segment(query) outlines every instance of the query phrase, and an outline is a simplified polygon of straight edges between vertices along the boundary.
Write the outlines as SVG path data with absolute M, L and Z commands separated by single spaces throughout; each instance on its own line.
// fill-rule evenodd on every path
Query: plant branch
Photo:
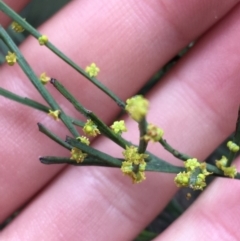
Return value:
M 85 108 L 66 88 L 57 80 L 55 79 L 51 79 L 51 82 L 56 89 L 68 100 L 72 103 L 76 110 L 77 110 L 87 118 L 89 118 L 97 125 L 100 132 L 108 137 L 117 144 L 124 148 L 124 150 L 129 143 L 130 142 L 125 141 L 122 137 L 116 134 L 102 121 L 93 113 Z
M 120 107 L 124 109 L 125 107 L 125 103 L 110 90 L 99 81 L 95 78 L 92 78 L 81 68 L 68 57 L 54 46 L 49 40 L 45 45 L 48 48 L 64 61 L 74 69 L 86 78 L 106 94 L 117 103 Z M 38 38 L 42 36 L 42 34 L 41 34 L 19 15 L 9 7 L 2 1 L 0 1 L 0 10 L 6 14 L 12 19 L 18 23 L 33 36 L 38 39 Z
M 87 156 L 82 163 L 77 163 L 76 161 L 66 157 L 47 156 L 45 156 L 45 157 L 41 157 L 39 158 L 42 163 L 45 164 L 67 164 L 77 166 L 92 166 L 92 165 L 96 166 L 113 167 L 117 167 L 114 165 L 112 165 L 108 163 L 102 161 L 97 158 L 91 156 Z
M 0 95 L 5 97 L 9 99 L 17 102 L 22 104 L 33 108 L 41 111 L 47 113 L 49 112 L 50 107 L 48 107 L 38 102 L 33 100 L 26 97 L 22 97 L 11 92 L 7 90 L 0 87 Z
M 193 158 L 185 154 L 181 153 L 168 144 L 167 141 L 162 138 L 161 138 L 159 142 L 164 148 L 166 150 L 172 154 L 172 155 L 181 160 L 185 161 L 189 159 L 191 159 Z
M 70 150 L 72 149 L 72 146 L 71 145 L 67 143 L 59 137 L 52 132 L 50 130 L 40 123 L 38 123 L 38 127 L 40 132 L 41 132 L 57 143 L 67 149 Z
M 35 87 L 41 95 L 53 110 L 59 110 L 61 111 L 60 118 L 69 130 L 75 137 L 79 136 L 79 134 L 77 130 L 72 123 L 70 119 L 63 111 L 55 100 L 39 80 L 21 53 L 18 48 L 4 29 L 0 24 L 0 36 L 5 43 L 11 51 L 15 53 L 17 57 L 17 60 L 20 66 L 31 82 Z M 0 4 L 2 3 L 1 1 Z
M 72 146 L 77 148 L 81 150 L 91 156 L 95 158 L 97 158 L 101 160 L 102 161 L 114 166 L 119 167 L 121 166 L 121 161 L 107 154 L 93 148 L 82 143 L 77 140 L 67 136 L 66 141 L 66 142 Z
M 145 134 L 146 136 L 147 129 L 147 125 L 148 125 L 145 116 L 138 124 L 139 130 L 139 134 L 140 134 L 139 138 L 139 142 L 138 153 L 144 153 L 146 151 L 148 143 L 143 137 Z
M 5 97 L 8 99 L 15 101 L 24 105 L 28 106 L 46 113 L 50 113 L 49 112 L 50 107 L 48 107 L 34 100 L 30 99 L 26 97 L 22 97 L 11 92 L 7 90 L 0 87 L 0 95 Z M 74 118 L 70 117 L 71 121 L 73 124 L 78 126 L 83 127 L 85 123 Z

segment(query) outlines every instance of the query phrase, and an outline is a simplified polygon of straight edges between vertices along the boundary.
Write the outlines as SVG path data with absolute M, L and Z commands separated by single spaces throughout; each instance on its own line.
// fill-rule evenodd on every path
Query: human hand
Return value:
M 158 85 L 147 96 L 152 107 L 147 119 L 165 130 L 165 138 L 179 150 L 203 160 L 233 131 L 240 99 L 239 94 L 240 81 L 238 75 L 240 50 L 238 38 L 240 25 L 240 7 L 236 0 L 180 1 L 122 1 L 89 1 L 73 1 L 40 28 L 40 32 L 47 35 L 55 45 L 81 66 L 94 62 L 102 69 L 98 78 L 123 100 L 134 95 L 153 74 L 181 49 L 194 39 L 198 39 L 196 45 Z M 39 155 L 69 155 L 67 152 L 38 132 L 36 122 L 42 122 L 56 130 L 62 127 L 61 123 L 55 123 L 43 114 L 0 97 L 1 101 L 1 117 L 0 132 L 4 142 L 1 146 L 0 183 L 0 223 L 14 211 L 26 203 L 25 208 L 17 218 L 4 229 L 0 235 L 0 240 L 49 240 L 53 241 L 66 240 L 132 240 L 164 207 L 176 191 L 172 174 L 147 173 L 147 179 L 142 183 L 135 185 L 118 170 L 95 167 L 44 166 L 38 160 Z M 215 240 L 239 240 L 238 224 L 235 220 L 238 216 L 238 189 L 240 185 L 237 180 L 217 179 L 200 197 L 191 208 L 155 240 L 206 240 L 210 237 Z M 30 38 L 21 45 L 21 51 L 37 73 L 47 72 L 51 76 L 61 80 L 75 96 L 89 108 L 101 116 L 107 123 L 111 123 L 120 109 L 102 93 L 45 48 L 39 47 L 35 39 Z M 1 86 L 14 92 L 41 101 L 39 97 L 17 65 L 13 67 L 1 66 Z M 122 152 L 105 138 L 100 137 L 93 143 L 94 147 L 117 156 Z M 156 145 L 150 147 L 150 151 L 173 163 L 180 163 Z M 137 125 L 126 117 L 128 131 L 126 137 L 133 140 L 137 138 Z M 19 9 L 26 1 L 13 1 Z M 57 131 L 62 137 L 66 136 L 66 131 Z M 63 100 L 55 92 L 55 96 L 64 105 Z M 1 23 L 5 23 L 2 14 L 0 18 Z

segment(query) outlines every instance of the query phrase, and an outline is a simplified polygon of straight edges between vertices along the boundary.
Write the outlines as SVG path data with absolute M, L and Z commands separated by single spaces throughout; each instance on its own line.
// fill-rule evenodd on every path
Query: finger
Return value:
M 19 1 L 11 0 L 5 0 L 4 2 L 13 9 L 17 12 L 18 12 L 26 6 L 29 2 L 29 0 L 17 0 Z M 7 26 L 8 23 L 9 25 L 10 19 L 11 18 L 9 18 L 4 14 L 0 11 L 0 24 L 3 26 Z
M 16 105 L 3 100 L 2 104 L 8 103 L 9 108 L 4 114 L 9 117 L 1 123 L 4 132 L 11 143 L 15 140 L 15 149 L 17 153 L 12 152 L 13 146 L 9 145 L 10 146 L 2 151 L 4 157 L 7 157 L 1 165 L 8 167 L 4 172 L 1 176 L 5 184 L 2 190 L 5 194 L 1 206 L 9 206 L 1 214 L 1 221 L 16 208 L 23 203 L 46 183 L 61 167 L 44 167 L 33 161 L 40 155 L 51 154 L 53 148 L 58 151 L 57 146 L 49 143 L 42 135 L 38 133 L 35 127 L 36 122 L 43 118 L 41 114 L 36 114 L 32 115 L 30 111 L 23 107 L 12 107 Z M 146 64 L 157 48 L 159 52 L 165 53 L 165 46 L 158 47 L 156 42 L 152 49 L 144 45 L 143 53 L 136 50 L 134 54 L 127 55 L 135 45 L 136 38 L 143 29 L 150 31 L 144 24 L 137 32 L 130 28 L 133 25 L 127 25 L 125 31 L 131 34 L 125 39 L 129 39 L 129 43 L 119 44 L 119 48 L 114 48 L 112 54 L 102 56 L 103 52 L 107 51 L 106 46 L 108 47 L 109 43 L 105 41 L 104 33 L 100 34 L 98 39 L 102 46 L 97 46 L 98 51 L 102 53 L 96 54 L 95 58 L 99 58 L 98 62 L 107 67 L 105 70 L 105 76 L 102 77 L 110 87 L 116 91 L 121 92 L 123 97 L 130 95 L 136 91 L 146 78 L 150 76 L 158 67 L 156 63 L 158 59 L 162 63 L 173 54 L 173 49 L 171 48 L 169 53 L 160 60 L 159 55 L 155 55 L 152 66 L 146 66 Z M 84 4 L 75 1 L 41 30 L 46 33 L 52 33 L 52 24 L 60 23 L 59 19 L 69 15 L 78 17 L 79 13 L 78 8 L 82 9 L 83 17 L 81 21 L 76 24 L 75 17 L 70 23 L 68 18 L 61 22 L 61 26 L 55 27 L 55 34 L 50 36 L 56 44 L 73 59 L 79 59 L 75 57 L 76 53 L 83 53 L 92 38 L 87 38 L 87 35 L 82 36 L 82 33 L 77 34 L 75 39 L 70 36 L 68 27 L 66 34 L 62 28 L 67 24 L 74 29 L 78 26 L 85 26 L 85 31 L 94 27 L 97 32 L 97 23 L 91 24 L 88 15 L 84 14 L 86 12 L 93 14 L 97 7 L 93 9 L 91 5 L 87 5 L 83 10 Z M 49 74 L 57 72 L 61 79 L 76 81 L 75 73 L 63 65 L 62 62 L 45 52 L 40 48 L 38 49 L 34 41 L 30 40 L 21 48 L 29 62 L 34 63 L 36 72 L 47 71 Z M 18 93 L 36 98 L 36 95 L 32 88 L 26 86 L 20 81 L 25 79 L 17 67 L 9 74 L 8 68 L 3 68 L 1 71 L 5 86 L 12 90 L 17 89 Z M 118 60 L 119 64 L 117 67 L 114 62 L 110 68 L 109 64 L 109 60 L 123 52 L 122 49 L 126 50 L 121 56 L 129 57 L 132 69 L 129 70 L 123 61 Z M 212 4 L 217 10 L 219 18 L 229 9 L 235 4 L 225 5 L 225 8 L 213 1 Z M 113 33 L 108 38 L 111 42 L 115 42 L 121 37 L 116 33 L 114 24 L 109 24 L 107 32 Z M 96 101 L 92 96 L 99 97 L 103 102 L 106 98 L 99 94 L 94 92 L 94 95 L 82 94 L 89 104 Z M 106 117 L 113 116 L 116 109 L 112 104 L 107 104 L 103 112 Z M 216 21 L 211 18 L 213 10 L 209 8 L 209 14 L 208 21 L 202 23 L 200 30 L 204 30 Z M 150 41 L 156 34 L 157 26 L 151 32 L 147 32 L 143 38 L 142 43 Z M 21 150 L 17 148 L 19 144 L 18 136 L 21 136 L 23 129 L 29 137 L 25 139 Z M 171 26 L 165 21 L 159 19 L 159 26 L 163 26 L 157 33 L 161 36 L 163 36 L 164 29 Z M 131 93 L 129 87 L 124 92 L 125 84 L 131 79 L 138 80 Z M 165 35 L 165 43 L 175 35 L 177 37 L 177 30 L 172 28 L 168 35 Z M 114 23 L 122 17 L 126 9 L 122 8 L 123 13 L 117 10 L 118 14 L 111 22 Z M 201 7 L 202 11 L 206 13 L 210 5 L 205 8 L 200 2 L 195 5 L 195 11 Z M 149 15 L 154 20 L 148 19 L 150 26 L 159 16 L 158 11 L 153 14 Z M 131 70 L 138 69 L 138 66 L 145 66 L 138 74 Z M 6 132 L 11 129 L 15 126 L 19 128 L 12 133 Z M 175 45 L 175 51 L 182 47 L 177 41 Z M 99 21 L 99 26 L 102 26 L 105 21 L 101 17 Z M 182 21 L 183 32 L 188 32 L 188 27 L 184 30 L 185 22 Z M 81 89 L 87 89 L 85 82 L 81 84 Z M 138 20 L 133 17 L 129 21 L 138 23 Z M 112 14 L 110 5 L 105 11 Z M 202 12 L 198 11 L 199 15 L 195 23 L 199 21 Z M 189 13 L 194 10 L 193 6 L 189 5 Z M 134 59 L 144 59 L 139 62 L 134 64 Z M 63 38 L 58 38 L 63 35 L 66 36 L 66 42 L 63 42 Z M 16 184 L 21 178 L 21 188 Z M 8 168 L 9 160 L 11 160 L 11 168 Z M 80 42 L 80 45 L 74 44 L 74 41 Z M 69 49 L 69 45 L 78 47 Z M 195 37 L 193 33 L 188 39 Z M 44 59 L 44 63 L 36 59 Z M 34 53 L 28 50 L 34 48 Z M 59 155 L 64 152 L 59 149 Z M 90 55 L 87 50 L 85 56 Z M 38 143 L 47 143 L 43 146 Z M 34 149 L 30 146 L 35 143 Z M 89 61 L 94 57 L 88 57 Z M 19 158 L 15 159 L 16 153 Z M 130 14 L 129 17 L 137 15 Z M 72 88 L 76 89 L 73 83 Z M 161 11 L 161 6 L 157 10 Z M 143 43 L 139 47 L 143 48 Z M 121 72 L 116 70 L 121 68 Z M 112 112 L 108 113 L 109 108 Z M 107 69 L 111 69 L 110 73 Z M 18 163 L 22 163 L 21 167 Z M 117 81 L 110 81 L 114 79 Z M 43 56 L 49 56 L 45 58 Z
M 159 237 L 155 241 L 166 240 L 173 240 L 173 235 L 178 237 L 179 241 L 188 239 L 193 240 L 206 240 L 210 238 L 212 240 L 239 240 L 240 237 L 239 232 L 239 223 L 237 222 L 239 215 L 239 193 L 240 185 L 239 180 L 231 180 L 222 178 L 214 181 L 193 205 Z M 239 170 L 239 157 L 238 159 L 238 168 Z
M 74 1 L 42 27 L 41 31 L 49 36 L 53 43 L 80 65 L 85 66 L 94 61 L 102 68 L 99 77 L 103 83 L 124 99 L 128 96 L 133 95 L 149 77 L 175 53 L 194 38 L 195 38 L 217 21 L 230 9 L 235 5 L 237 1 L 222 1 L 222 5 L 217 0 L 205 2 L 197 1 L 193 5 L 191 1 L 186 1 L 184 5 L 177 5 L 165 2 L 153 1 L 149 3 L 137 3 L 128 1 L 124 4 L 114 1 L 93 3 L 89 1 Z M 9 107 L 3 109 L 2 115 L 7 116 L 1 123 L 1 132 L 5 137 L 6 147 L 1 151 L 3 158 L 0 178 L 2 183 L 1 192 L 4 197 L 0 202 L 0 207 L 6 207 L 0 214 L 0 221 L 5 218 L 18 207 L 24 203 L 50 180 L 62 168 L 58 166 L 52 167 L 45 167 L 36 161 L 39 155 L 68 154 L 47 139 L 38 132 L 35 123 L 40 121 L 44 123 L 49 122 L 47 118 L 41 114 L 2 99 L 1 105 Z M 79 78 L 77 74 L 46 49 L 38 47 L 36 40 L 30 39 L 20 48 L 28 61 L 34 66 L 34 70 L 39 74 L 45 71 L 51 76 L 61 79 L 67 86 L 88 108 L 93 110 L 108 122 L 116 113 L 118 109 L 109 99 L 85 80 Z M 2 86 L 21 95 L 36 99 L 40 99 L 35 90 L 26 83 L 26 79 L 17 66 L 10 69 L 5 66 L 1 71 Z M 61 129 L 60 124 L 50 123 L 48 127 Z M 217 14 L 218 19 L 214 18 L 213 11 Z M 23 130 L 26 137 L 22 140 Z M 61 132 L 62 138 L 67 133 Z M 131 83 L 131 89 L 126 87 Z M 204 13 L 205 19 L 201 20 Z M 101 7 L 102 12 L 98 13 Z M 109 48 L 113 42 L 113 47 Z
M 2 237 L 16 237 L 14 232 L 23 239 L 28 237 L 30 241 L 40 237 L 44 239 L 50 236 L 52 240 L 67 239 L 79 240 L 80 235 L 88 240 L 94 239 L 98 234 L 98 240 L 106 240 L 114 236 L 115 240 L 132 240 L 137 233 L 163 208 L 175 190 L 173 186 L 173 176 L 168 175 L 148 174 L 145 182 L 139 185 L 134 186 L 117 170 L 112 171 L 101 168 L 69 168 L 46 190 L 3 232 Z M 233 129 L 236 116 L 239 99 L 237 92 L 240 84 L 235 74 L 239 65 L 239 59 L 232 55 L 229 56 L 229 51 L 234 50 L 237 56 L 240 50 L 237 41 L 231 41 L 238 31 L 240 6 L 238 6 L 232 16 L 227 18 L 200 41 L 193 50 L 155 90 L 150 97 L 152 108 L 149 117 L 153 122 L 162 126 L 165 130 L 167 140 L 171 141 L 176 147 L 200 159 L 204 159 Z M 95 143 L 95 147 L 112 153 L 116 155 L 121 153 L 107 141 L 100 140 Z M 174 160 L 157 148 L 150 148 L 158 155 L 173 162 Z M 219 75 L 218 71 L 226 62 L 228 56 L 229 66 Z M 132 122 L 128 120 L 129 135 L 134 136 L 134 132 L 131 132 L 133 126 Z M 23 229 L 31 216 L 32 220 L 28 232 Z M 228 84 L 225 88 L 218 88 L 227 79 L 229 79 Z M 212 64 L 211 71 L 212 75 L 209 75 L 209 60 Z M 227 101 L 221 96 L 232 96 Z M 221 106 L 218 111 L 214 111 L 216 106 Z M 209 95 L 210 89 L 215 91 Z M 210 145 L 205 145 L 207 140 Z M 172 107 L 174 111 L 168 111 Z M 38 232 L 44 228 L 44 232 Z M 192 134 L 197 142 L 193 140 Z

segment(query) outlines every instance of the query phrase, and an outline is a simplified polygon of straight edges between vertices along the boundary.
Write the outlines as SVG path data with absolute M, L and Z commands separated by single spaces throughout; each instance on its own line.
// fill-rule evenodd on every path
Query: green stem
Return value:
M 53 140 L 69 150 L 73 147 L 76 147 L 85 152 L 88 153 L 89 157 L 87 159 L 86 165 L 98 165 L 112 167 L 120 167 L 123 159 L 114 158 L 93 148 L 81 143 L 75 139 L 71 138 L 72 137 L 67 137 L 67 143 L 54 134 L 40 123 L 38 122 L 39 130 Z M 146 171 L 151 171 L 169 173 L 178 173 L 186 170 L 184 167 L 175 166 L 163 160 L 148 152 L 150 156 L 151 161 L 147 163 Z M 82 164 L 78 164 L 74 162 L 68 158 L 56 157 L 55 159 L 51 157 L 48 158 L 42 157 L 42 162 L 46 164 L 62 164 L 64 163 L 76 165 L 82 165 Z M 213 173 L 214 176 L 220 177 L 224 177 L 222 171 L 215 166 L 211 165 L 212 164 L 207 164 L 207 170 Z M 240 173 L 237 173 L 235 179 L 240 179 Z
M 78 72 L 85 77 L 92 83 L 100 89 L 118 104 L 121 108 L 125 109 L 125 103 L 119 98 L 110 90 L 95 78 L 92 78 L 81 68 L 68 57 L 54 46 L 53 44 L 48 41 L 45 45 L 48 48 L 64 61 L 68 64 Z M 33 36 L 38 39 L 38 38 L 43 35 L 41 34 L 14 11 L 4 3 L 5 2 L 0 1 L 0 10 L 6 14 L 12 19 L 18 23 Z
M 0 26 L 0 36 L 7 46 L 8 46 L 10 50 L 16 54 L 18 63 L 31 82 L 35 87 L 41 95 L 53 110 L 59 110 L 61 111 L 60 118 L 69 130 L 75 137 L 79 136 L 79 134 L 77 130 L 72 123 L 70 119 L 63 111 L 51 95 L 39 80 L 21 53 L 18 48 L 12 40 L 11 38 L 1 25 Z M 1 1 L 0 4 L 2 3 Z
M 17 102 L 22 104 L 33 108 L 41 111 L 47 113 L 49 112 L 50 107 L 48 107 L 36 101 L 30 99 L 26 97 L 22 97 L 11 92 L 0 87 L 0 95 Z
M 126 147 L 131 145 L 131 143 L 127 141 L 119 135 L 115 133 L 102 121 L 92 112 L 90 111 L 88 111 L 88 118 L 90 118 L 98 127 L 98 128 L 102 134 L 103 134 L 120 146 L 125 149 Z
M 5 97 L 11 100 L 15 101 L 24 105 L 28 106 L 46 113 L 50 113 L 49 112 L 50 107 L 48 107 L 34 100 L 30 99 L 26 97 L 22 97 L 11 92 L 7 90 L 0 87 L 0 95 Z M 70 118 L 72 123 L 75 125 L 82 127 L 86 124 L 85 123 L 76 119 L 69 117 Z
M 86 117 L 87 117 L 87 109 L 75 99 L 71 93 L 57 80 L 52 78 L 50 82 L 59 92 L 60 93 L 69 101 L 71 102 L 69 103 L 72 103 L 75 108 L 76 109 L 82 114 Z
M 81 150 L 86 153 L 92 157 L 100 159 L 100 160 L 109 164 L 113 166 L 120 167 L 122 162 L 119 160 L 107 154 L 97 150 L 78 141 L 77 140 L 70 137 L 67 137 L 66 142 L 72 146 L 77 148 Z
M 146 135 L 147 129 L 147 125 L 148 125 L 145 117 L 138 123 L 140 136 L 139 138 L 139 142 L 138 153 L 145 153 L 145 152 L 147 148 L 148 142 L 144 140 L 146 139 L 143 138 L 144 135 Z
M 57 143 L 67 149 L 70 150 L 72 149 L 72 146 L 71 145 L 67 143 L 59 137 L 53 133 L 48 129 L 40 123 L 38 123 L 39 131 L 41 132 Z
M 175 166 L 161 159 L 150 153 L 146 153 L 150 155 L 150 160 L 148 163 L 147 161 L 146 170 L 147 171 L 161 172 L 168 173 L 178 173 L 186 170 L 185 169 L 184 167 Z
M 172 154 L 172 155 L 181 160 L 185 161 L 192 158 L 192 157 L 189 156 L 185 154 L 181 153 L 172 147 L 167 143 L 167 141 L 162 138 L 161 139 L 159 142 L 164 148 L 166 150 Z
M 213 173 L 212 175 L 217 177 L 221 177 L 228 178 L 230 177 L 224 176 L 224 175 L 223 171 L 219 169 L 219 168 L 214 165 L 212 165 L 208 163 L 206 164 L 207 170 L 208 172 L 212 172 Z M 236 179 L 240 179 L 240 173 L 236 173 L 238 174 L 233 178 Z
M 74 125 L 81 127 L 82 127 L 86 124 L 84 123 L 86 122 L 80 121 L 71 117 L 69 117 Z
M 89 118 L 97 125 L 100 132 L 108 137 L 117 144 L 124 148 L 126 148 L 126 145 L 130 144 L 121 137 L 121 136 L 116 134 L 102 121 L 93 113 L 85 108 L 66 88 L 58 81 L 55 79 L 51 79 L 51 82 L 56 89 L 67 99 L 72 103 L 76 110 L 77 110 L 87 118 Z
M 89 166 L 93 165 L 96 166 L 113 167 L 117 167 L 115 166 L 110 164 L 102 161 L 97 158 L 89 156 L 86 157 L 83 162 L 79 163 L 78 163 L 74 160 L 69 159 L 71 158 L 64 157 L 48 156 L 44 156 L 46 157 L 41 157 L 39 158 L 41 162 L 41 163 L 46 164 L 50 164 L 48 165 L 55 164 L 66 164 L 78 166 Z

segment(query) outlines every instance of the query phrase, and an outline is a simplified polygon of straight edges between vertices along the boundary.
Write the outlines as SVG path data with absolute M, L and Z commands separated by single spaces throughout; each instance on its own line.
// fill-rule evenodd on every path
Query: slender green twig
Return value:
M 86 124 L 84 123 L 86 122 L 80 121 L 71 117 L 69 117 L 74 125 L 81 127 L 82 127 Z
M 238 116 L 236 124 L 236 128 L 235 133 L 233 137 L 233 142 L 239 146 L 240 146 L 240 108 L 239 106 L 238 112 Z M 232 163 L 235 158 L 237 153 L 232 151 L 229 151 L 229 153 L 227 159 L 228 159 L 227 166 L 231 166 Z
M 34 100 L 30 99 L 26 97 L 22 97 L 11 92 L 7 90 L 0 87 L 0 95 L 5 97 L 11 100 L 15 101 L 24 105 L 28 106 L 46 113 L 50 113 L 49 112 L 50 107 L 48 107 Z M 69 116 L 70 119 L 73 124 L 78 126 L 83 127 L 85 123 L 76 119 L 73 118 Z
M 219 168 L 214 165 L 212 165 L 208 163 L 206 164 L 207 170 L 208 172 L 212 172 L 214 174 L 212 174 L 213 176 L 220 177 L 229 178 L 228 176 L 224 176 L 224 175 L 223 171 L 219 169 Z M 240 173 L 236 173 L 238 174 L 233 178 L 236 179 L 240 179 Z
M 91 165 L 91 160 L 93 161 L 93 165 L 109 166 L 114 167 L 120 167 L 123 159 L 117 159 L 99 151 L 87 146 L 72 138 L 68 137 L 66 142 L 54 134 L 40 123 L 38 122 L 39 130 L 53 140 L 69 150 L 73 147 L 76 147 L 89 154 L 87 161 L 84 165 Z M 145 152 L 150 155 L 150 160 L 146 167 L 146 171 L 153 171 L 171 173 L 178 173 L 186 169 L 182 167 L 175 166 L 163 160 L 148 152 Z M 83 165 L 81 164 L 74 164 L 73 161 L 68 158 L 64 158 L 60 157 L 52 158 L 53 157 L 46 158 L 42 157 L 43 163 L 48 164 L 52 164 L 63 163 L 75 165 Z M 207 171 L 212 172 L 214 176 L 224 177 L 222 171 L 215 166 L 210 164 L 206 164 Z M 240 179 L 240 173 L 236 174 L 235 179 Z
M 82 114 L 86 117 L 87 117 L 87 109 L 78 101 L 76 99 L 58 80 L 52 78 L 50 82 L 59 92 L 60 93 L 68 100 L 69 100 L 71 104 L 72 103 L 75 108 L 76 109 Z
M 115 158 L 107 154 L 97 150 L 80 142 L 77 140 L 70 137 L 67 137 L 66 140 L 66 142 L 70 144 L 70 145 L 79 149 L 93 157 L 103 161 L 117 167 L 120 167 L 122 162 Z
M 17 102 L 22 104 L 33 108 L 44 112 L 47 113 L 49 112 L 50 107 L 48 107 L 36 101 L 30 99 L 26 97 L 22 97 L 11 92 L 0 87 L 0 95 Z
M 167 143 L 167 141 L 162 138 L 161 138 L 159 142 L 164 148 L 166 150 L 172 154 L 172 155 L 181 160 L 185 161 L 192 158 L 192 157 L 189 156 L 185 154 L 181 153 L 172 147 Z
M 101 133 L 105 135 L 115 142 L 117 144 L 124 148 L 126 148 L 126 145 L 130 144 L 121 137 L 121 136 L 116 134 L 102 121 L 93 113 L 85 108 L 66 88 L 57 80 L 55 79 L 51 79 L 51 82 L 56 89 L 67 99 L 72 103 L 76 110 L 77 110 L 87 118 L 90 118 L 98 127 Z
M 41 95 L 53 110 L 59 110 L 61 111 L 60 118 L 69 130 L 75 137 L 79 136 L 79 134 L 77 130 L 74 126 L 69 118 L 63 111 L 55 100 L 39 80 L 21 53 L 18 48 L 12 40 L 11 38 L 1 25 L 0 26 L 0 36 L 6 45 L 8 46 L 10 50 L 16 54 L 18 63 L 31 82 L 35 87 Z
M 78 72 L 85 77 L 92 83 L 100 89 L 112 99 L 122 108 L 124 109 L 125 105 L 125 103 L 110 90 L 99 81 L 95 78 L 92 78 L 81 68 L 68 57 L 54 46 L 49 40 L 45 45 L 53 52 L 59 57 L 73 68 Z M 4 2 L 0 1 L 0 10 L 6 14 L 12 19 L 18 23 L 33 36 L 38 39 L 42 35 L 25 20 L 14 11 L 5 4 Z
M 92 112 L 90 111 L 88 111 L 88 118 L 90 118 L 98 127 L 101 133 L 106 136 L 120 146 L 125 149 L 127 147 L 125 146 L 129 146 L 133 145 L 131 143 L 127 141 L 119 135 L 115 133 L 102 121 Z
M 43 164 L 67 164 L 77 166 L 89 166 L 93 165 L 96 166 L 113 167 L 117 167 L 114 165 L 110 165 L 112 164 L 108 163 L 102 161 L 97 158 L 91 156 L 87 156 L 84 160 L 83 162 L 77 163 L 76 161 L 66 157 L 47 156 L 46 156 L 45 157 L 41 157 L 39 158 L 40 160 Z
M 40 82 L 26 61 L 17 47 L 0 24 L 0 36 L 11 51 L 17 55 L 17 61 L 22 69 L 39 92 L 53 110 L 61 110 L 60 118 L 73 135 L 74 137 L 78 137 L 79 133 L 73 124 L 83 126 L 83 123 L 68 116 L 64 112 L 50 94 Z M 71 137 L 67 137 L 67 142 L 64 141 L 41 124 L 38 124 L 40 131 L 59 144 L 69 150 L 76 147 L 89 155 L 81 165 L 94 165 L 114 167 L 121 167 L 122 160 L 113 157 L 84 144 Z M 54 81 L 54 86 L 60 89 L 60 91 L 75 107 L 79 111 L 87 117 L 93 120 L 98 126 L 100 131 L 116 143 L 124 148 L 131 143 L 128 142 L 121 137 L 117 135 L 94 114 L 83 107 L 60 83 Z M 140 154 L 145 152 L 149 154 L 148 162 L 146 168 L 147 171 L 154 171 L 172 173 L 177 173 L 185 170 L 185 168 L 173 165 L 161 159 L 146 151 L 147 144 L 141 137 L 146 134 L 147 123 L 145 119 L 139 123 L 140 135 L 140 140 L 138 150 Z M 87 73 L 64 54 L 54 46 L 50 41 L 45 44 L 47 48 L 48 48 L 64 61 L 100 89 L 117 103 L 121 108 L 125 109 L 125 103 L 104 85 L 95 78 L 91 78 Z M 2 1 L 0 0 L 0 9 L 17 22 L 37 39 L 42 36 L 41 34 L 10 8 Z M 29 106 L 47 113 L 50 108 L 30 99 L 21 97 L 6 90 L 0 88 L 0 94 L 10 99 Z M 74 161 L 70 160 L 69 158 L 57 157 L 41 157 L 40 161 L 46 164 L 66 163 L 74 165 L 79 165 Z M 168 151 L 178 158 L 184 161 L 192 157 L 179 152 L 173 148 L 163 139 L 158 142 Z M 240 111 L 239 109 L 238 119 L 236 127 L 236 132 L 234 138 L 234 142 L 238 145 L 240 145 Z M 223 172 L 215 166 L 207 164 L 207 170 L 217 176 L 223 176 Z M 200 172 L 199 170 L 191 176 L 190 182 L 194 185 L 197 177 Z M 228 160 L 228 165 L 231 165 L 236 153 L 230 152 Z M 240 179 L 240 173 L 237 173 L 235 179 Z
M 59 137 L 52 132 L 50 130 L 40 123 L 38 123 L 39 131 L 41 132 L 57 143 L 67 149 L 70 150 L 72 149 L 72 146 L 71 145 L 67 143 Z
M 148 125 L 145 116 L 138 124 L 140 136 L 139 137 L 139 142 L 138 153 L 144 153 L 146 151 L 148 143 L 143 137 L 145 134 L 146 136 L 147 129 L 147 125 Z

